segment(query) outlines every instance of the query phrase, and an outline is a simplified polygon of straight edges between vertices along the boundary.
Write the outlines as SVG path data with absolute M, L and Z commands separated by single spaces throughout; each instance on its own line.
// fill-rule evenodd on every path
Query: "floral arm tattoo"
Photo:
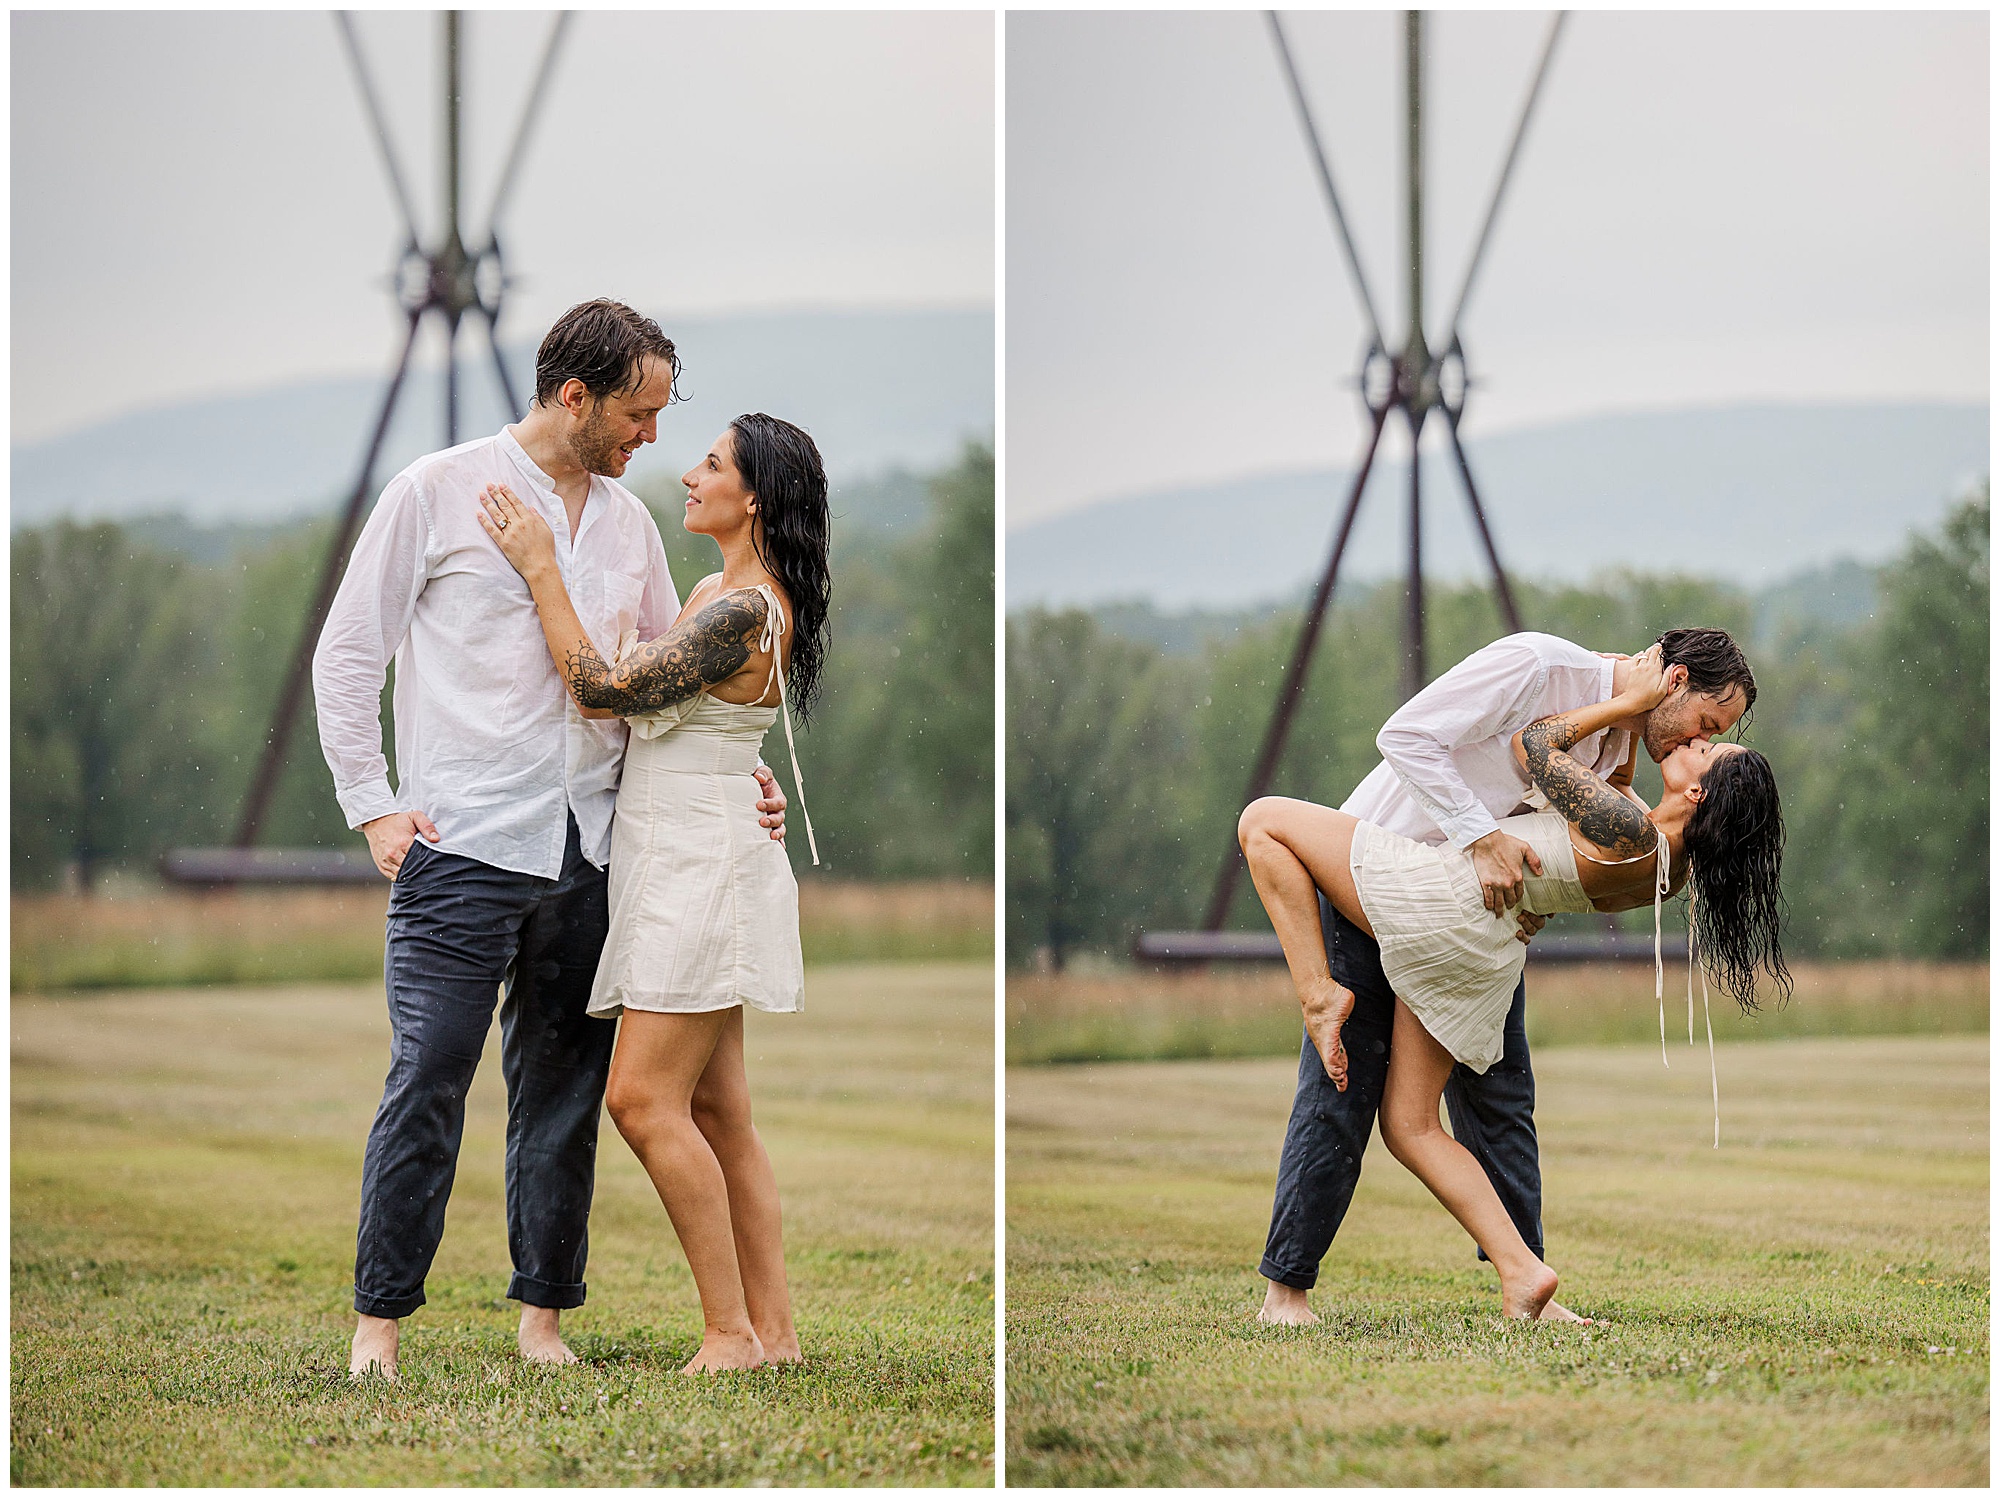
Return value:
M 1560 812 L 1591 842 L 1608 853 L 1636 857 L 1655 848 L 1656 833 L 1642 806 L 1604 781 L 1566 752 L 1583 736 L 1569 716 L 1557 715 L 1534 722 L 1522 731 L 1522 745 L 1531 779 L 1544 793 L 1551 808 Z
M 664 635 L 641 646 L 629 660 L 608 667 L 586 636 L 563 659 L 563 672 L 579 705 L 632 716 L 685 700 L 737 673 L 748 661 L 765 624 L 768 606 L 761 592 L 735 591 L 699 608 L 692 617 L 678 622 Z

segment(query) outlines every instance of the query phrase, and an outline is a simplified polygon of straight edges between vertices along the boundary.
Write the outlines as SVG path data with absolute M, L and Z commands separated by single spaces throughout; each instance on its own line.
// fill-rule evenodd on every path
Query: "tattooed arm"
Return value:
M 575 618 L 557 577 L 549 605 L 544 603 L 544 591 L 530 581 L 549 642 L 564 678 L 580 707 L 606 709 L 623 716 L 646 712 L 686 699 L 741 672 L 754 652 L 769 610 L 764 595 L 755 591 L 730 592 L 683 615 L 665 635 L 643 645 L 627 660 L 608 667 L 578 624 L 573 632 L 557 628 L 561 611 Z
M 1579 742 L 1631 713 L 1619 698 L 1594 707 L 1538 720 L 1521 731 L 1520 740 L 1531 779 L 1544 793 L 1551 808 L 1563 814 L 1589 841 L 1612 856 L 1639 856 L 1655 846 L 1654 830 L 1644 807 L 1573 758 L 1567 751 Z
M 1639 856 L 1654 847 L 1655 834 L 1644 804 L 1629 790 L 1637 742 L 1623 764 L 1603 779 L 1567 752 L 1578 743 L 1617 722 L 1655 707 L 1664 694 L 1665 677 L 1655 649 L 1635 658 L 1624 692 L 1588 707 L 1540 719 L 1520 731 L 1517 744 L 1530 777 L 1546 797 L 1551 808 L 1563 814 L 1592 843 L 1614 856 Z
M 591 716 L 622 716 L 646 712 L 687 699 L 741 671 L 753 654 L 769 608 L 762 593 L 735 591 L 684 613 L 664 635 L 641 646 L 628 660 L 609 666 L 582 626 L 562 580 L 549 526 L 504 486 L 493 485 L 482 498 L 480 523 L 530 587 L 550 652 L 577 706 Z

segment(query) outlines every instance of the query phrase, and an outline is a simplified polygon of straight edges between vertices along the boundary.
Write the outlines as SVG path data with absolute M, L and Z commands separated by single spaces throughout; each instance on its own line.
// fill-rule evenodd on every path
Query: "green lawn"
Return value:
M 402 1383 L 354 1387 L 344 1378 L 360 1153 L 387 1061 L 387 1024 L 379 986 L 189 990 L 13 997 L 12 1479 L 18 1484 L 990 1484 L 993 1470 L 992 988 L 987 964 L 813 968 L 803 1016 L 750 1016 L 751 1073 L 759 1121 L 780 1181 L 805 1367 L 694 1380 L 676 1372 L 699 1342 L 699 1304 L 667 1219 L 642 1172 L 607 1120 L 603 1127 L 587 1306 L 564 1317 L 579 1368 L 530 1369 L 514 1356 L 500 1167 L 504 1106 L 495 1035 L 472 1094 L 457 1184 L 427 1306 L 406 1322 Z
M 1204 969 L 1178 971 L 1138 965 L 1095 972 L 1008 975 L 1006 1048 L 1010 1065 L 1296 1055 L 1301 1041 L 1298 1001 L 1287 971 L 1279 964 L 1216 964 Z M 1710 1016 L 1718 1042 L 1868 1034 L 1986 1034 L 1989 1025 L 1990 966 L 1982 962 L 1796 962 L 1794 997 L 1783 1006 L 1766 994 L 1763 1012 L 1745 1016 L 1723 994 L 1710 994 Z M 1575 1044 L 1657 1043 L 1660 1020 L 1651 963 L 1530 964 L 1526 1026 L 1532 1050 Z M 1685 963 L 1669 965 L 1666 977 L 1666 1025 L 1671 1043 L 1686 1044 L 1688 1021 Z M 1694 993 L 1694 1033 L 1703 1036 L 1699 986 Z
M 1312 1298 L 1323 1324 L 1291 1331 L 1253 1325 L 1264 1282 L 1256 1274 L 1295 1068 L 1288 1060 L 1228 1060 L 1012 1069 L 1008 1078 L 1008 1477 L 1010 1484 L 1978 1485 L 1988 1474 L 1988 1048 L 1984 1037 L 1896 1037 L 1735 1042 L 1719 1048 L 1724 1147 L 1712 1150 L 1706 1055 L 1677 1048 L 1670 1071 L 1644 1046 L 1550 1048 L 1537 1061 L 1549 1252 L 1567 1304 L 1612 1323 L 1590 1330 L 1502 1322 L 1494 1277 L 1441 1207 L 1374 1143 L 1352 1208 Z

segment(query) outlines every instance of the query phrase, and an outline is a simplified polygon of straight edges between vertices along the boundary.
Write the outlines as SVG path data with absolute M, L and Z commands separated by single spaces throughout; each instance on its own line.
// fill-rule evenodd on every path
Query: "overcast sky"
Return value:
M 14 13 L 12 18 L 12 438 L 27 442 L 128 410 L 325 374 L 386 371 L 402 326 L 384 285 L 403 236 L 334 21 L 327 12 Z M 983 13 L 623 13 L 576 16 L 500 231 L 515 275 L 502 337 L 532 340 L 561 309 L 591 295 L 612 294 L 664 315 L 797 307 L 988 305 L 993 297 L 994 20 Z M 463 38 L 466 234 L 480 230 L 551 17 L 550 13 L 470 13 Z M 428 243 L 441 203 L 440 20 L 432 13 L 367 13 L 356 22 Z
M 1751 400 L 1986 399 L 1988 392 L 1988 22 L 1984 13 L 1572 14 L 1462 328 L 1474 376 L 1467 436 L 1587 413 Z M 1145 488 L 1354 460 L 1364 429 L 1353 387 L 1364 327 L 1261 13 L 1015 13 L 1007 24 L 1007 421 L 1009 525 Z M 1401 14 L 1379 12 L 1289 14 L 1290 35 L 1388 336 L 1399 343 L 1406 329 L 1400 206 Z M 1429 18 L 1429 319 L 1434 339 L 1457 286 L 1547 26 L 1546 14 L 1440 13 Z

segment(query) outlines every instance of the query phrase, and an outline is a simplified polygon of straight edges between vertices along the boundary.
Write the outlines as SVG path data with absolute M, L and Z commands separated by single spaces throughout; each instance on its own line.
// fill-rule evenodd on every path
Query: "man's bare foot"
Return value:
M 580 1361 L 561 1339 L 559 1332 L 560 1310 L 529 1305 L 523 1303 L 517 1346 L 524 1360 L 533 1363 L 558 1365 L 575 1364 Z
M 1545 1264 L 1538 1264 L 1530 1271 L 1511 1281 L 1503 1276 L 1502 1285 L 1503 1316 L 1514 1319 L 1538 1319 L 1551 1302 L 1558 1284 L 1558 1275 Z
M 374 1374 L 392 1382 L 398 1378 L 399 1322 L 395 1319 L 359 1314 L 350 1352 L 350 1377 L 358 1380 Z
M 1260 1324 L 1298 1326 L 1318 1324 L 1320 1319 L 1308 1306 L 1307 1292 L 1272 1281 L 1267 1281 L 1267 1294 L 1256 1318 Z
M 1355 993 L 1328 976 L 1311 991 L 1300 995 L 1305 1029 L 1321 1059 L 1324 1068 L 1338 1091 L 1346 1091 L 1348 1062 L 1340 1031 L 1355 1008 Z
M 1597 1319 L 1579 1315 L 1570 1311 L 1550 1298 L 1536 1319 L 1592 1325 L 1600 1324 Z
M 726 1333 L 708 1330 L 696 1354 L 681 1371 L 685 1376 L 709 1372 L 754 1369 L 766 1361 L 763 1346 L 754 1332 Z

